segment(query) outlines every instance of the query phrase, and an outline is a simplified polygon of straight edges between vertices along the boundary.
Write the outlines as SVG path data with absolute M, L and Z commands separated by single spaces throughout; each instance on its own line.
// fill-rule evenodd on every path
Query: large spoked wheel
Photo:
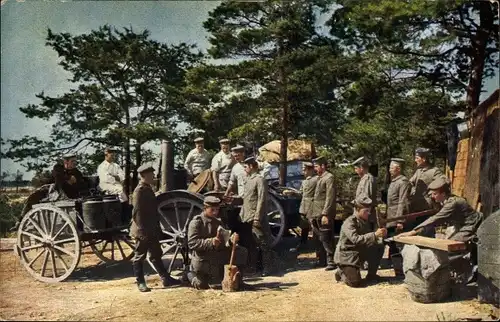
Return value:
M 266 212 L 268 217 L 272 238 L 272 242 L 271 247 L 275 246 L 279 243 L 283 236 L 286 228 L 285 215 L 284 210 L 279 201 L 276 197 L 269 193 L 269 197 L 267 203 Z
M 95 255 L 105 263 L 115 263 L 129 261 L 133 257 L 134 253 L 134 245 L 132 240 L 127 230 L 111 233 L 107 236 L 103 236 L 102 240 L 95 243 L 90 244 L 90 246 Z
M 158 202 L 158 211 L 160 215 L 160 221 L 161 227 L 164 237 L 160 242 L 163 250 L 163 257 L 169 261 L 167 271 L 172 275 L 181 275 L 188 271 L 190 261 L 189 252 L 187 241 L 187 232 L 189 223 L 194 216 L 201 214 L 203 207 L 203 195 L 182 190 L 177 190 L 164 193 L 157 196 Z
M 41 206 L 33 209 L 26 213 L 22 220 L 18 230 L 17 241 L 17 252 L 24 267 L 34 278 L 40 281 L 50 283 L 59 282 L 64 280 L 77 268 L 81 254 L 81 248 L 80 239 L 73 220 L 61 209 L 49 206 Z

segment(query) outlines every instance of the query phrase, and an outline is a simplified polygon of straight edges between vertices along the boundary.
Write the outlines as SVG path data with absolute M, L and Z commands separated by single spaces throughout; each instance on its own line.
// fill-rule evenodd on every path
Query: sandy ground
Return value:
M 5 320 L 99 320 L 140 321 L 153 320 L 186 321 L 198 320 L 211 321 L 266 321 L 357 320 L 400 320 L 442 320 L 449 321 L 468 318 L 491 320 L 491 306 L 478 304 L 474 297 L 463 292 L 446 303 L 432 304 L 420 304 L 412 301 L 403 283 L 394 278 L 391 270 L 382 270 L 378 273 L 386 278 L 381 284 L 359 289 L 352 289 L 342 284 L 334 283 L 333 272 L 326 272 L 322 269 L 311 269 L 311 254 L 301 254 L 299 259 L 288 264 L 289 269 L 281 276 L 254 279 L 247 282 L 256 286 L 257 290 L 234 293 L 223 293 L 219 290 L 198 291 L 185 287 L 173 289 L 161 289 L 157 275 L 151 275 L 146 278 L 153 291 L 149 293 L 140 293 L 136 290 L 129 263 L 112 266 L 99 265 L 96 257 L 91 254 L 84 254 L 80 263 L 80 268 L 66 281 L 54 284 L 45 284 L 36 281 L 26 272 L 12 252 L 0 252 L 0 317 Z

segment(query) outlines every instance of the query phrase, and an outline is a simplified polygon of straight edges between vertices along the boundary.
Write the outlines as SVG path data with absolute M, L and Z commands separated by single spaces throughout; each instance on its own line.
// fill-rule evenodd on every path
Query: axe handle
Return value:
M 236 247 L 236 243 L 233 243 L 232 247 L 230 260 L 229 265 L 230 269 L 233 265 L 233 262 L 235 254 Z

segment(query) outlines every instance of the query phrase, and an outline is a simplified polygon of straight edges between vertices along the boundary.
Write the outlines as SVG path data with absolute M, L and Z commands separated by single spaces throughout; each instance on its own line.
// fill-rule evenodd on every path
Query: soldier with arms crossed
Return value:
M 199 137 L 194 140 L 195 148 L 190 151 L 187 156 L 185 160 L 184 167 L 187 171 L 189 178 L 192 180 L 202 172 L 210 167 L 210 155 L 204 147 L 204 138 Z
M 216 154 L 213 158 L 211 167 L 214 184 L 214 191 L 226 191 L 228 186 L 232 168 L 236 162 L 235 161 L 229 149 L 229 139 L 221 139 L 219 142 L 221 147 L 221 151 Z

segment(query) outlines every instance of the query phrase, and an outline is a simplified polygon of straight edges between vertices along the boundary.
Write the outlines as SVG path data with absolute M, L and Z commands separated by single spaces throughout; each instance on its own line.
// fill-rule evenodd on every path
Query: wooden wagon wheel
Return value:
M 34 208 L 25 214 L 18 229 L 16 250 L 21 262 L 27 271 L 36 279 L 43 282 L 51 283 L 63 281 L 75 270 L 78 265 L 81 254 L 81 247 L 80 238 L 73 220 L 61 209 L 46 205 L 42 205 Z
M 204 189 L 205 187 L 209 187 L 213 186 L 212 173 L 210 169 L 208 169 L 203 171 L 195 178 L 194 178 L 187 188 L 188 192 L 197 193 L 198 193 Z
M 113 263 L 129 261 L 133 257 L 134 253 L 134 244 L 132 239 L 129 235 L 128 230 L 122 230 L 124 231 L 110 233 L 109 236 L 104 237 L 100 242 L 90 244 L 90 246 L 95 255 L 105 263 Z
M 272 239 L 271 247 L 276 246 L 282 238 L 284 234 L 286 227 L 286 222 L 284 210 L 278 199 L 274 195 L 270 194 L 269 195 L 266 207 L 266 211 L 271 231 Z
M 160 215 L 160 223 L 165 239 L 160 240 L 163 251 L 163 258 L 170 260 L 167 269 L 170 274 L 175 275 L 174 272 L 180 272 L 185 273 L 188 269 L 190 260 L 189 255 L 189 251 L 187 243 L 187 232 L 189 223 L 194 216 L 201 214 L 203 207 L 203 196 L 199 194 L 193 193 L 183 190 L 176 190 L 164 193 L 157 196 L 158 204 L 158 211 Z

